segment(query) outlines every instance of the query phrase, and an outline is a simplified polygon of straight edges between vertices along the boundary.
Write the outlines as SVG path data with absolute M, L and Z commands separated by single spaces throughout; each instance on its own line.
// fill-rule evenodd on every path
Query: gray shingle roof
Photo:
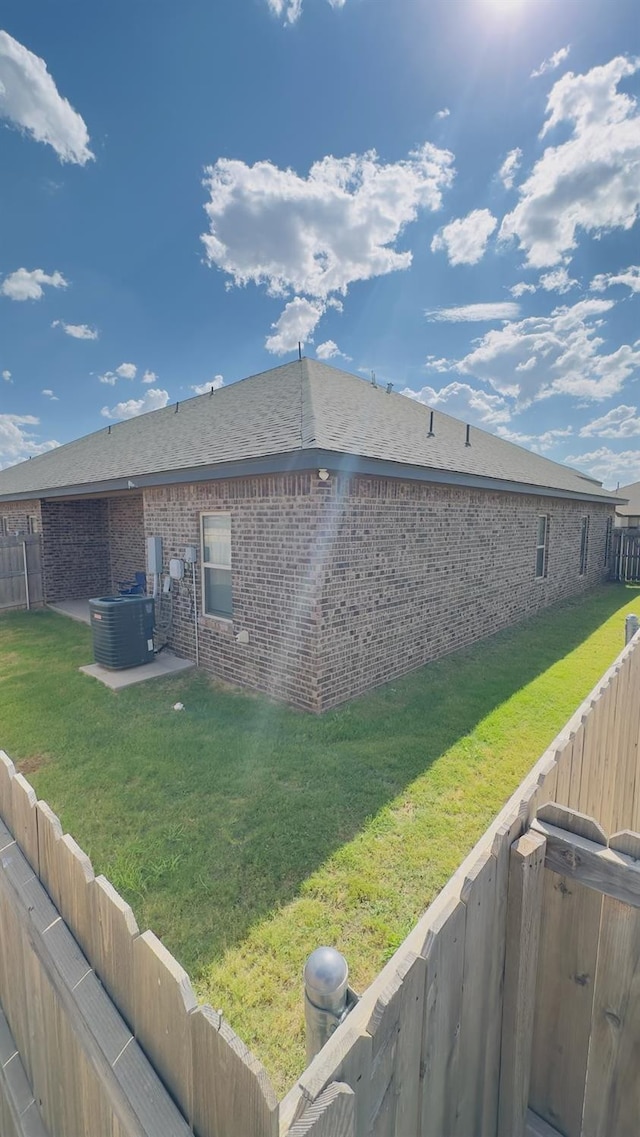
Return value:
M 177 412 L 173 405 L 108 427 L 0 472 L 0 499 L 31 493 L 35 498 L 67 487 L 72 492 L 143 476 L 170 475 L 172 471 L 200 471 L 218 464 L 319 450 L 475 478 L 495 479 L 599 499 L 615 500 L 595 480 L 474 427 L 471 431 L 471 446 L 465 446 L 465 424 L 437 410 L 434 415 L 434 437 L 428 437 L 430 409 L 412 400 L 315 360 L 298 360 L 181 403 Z

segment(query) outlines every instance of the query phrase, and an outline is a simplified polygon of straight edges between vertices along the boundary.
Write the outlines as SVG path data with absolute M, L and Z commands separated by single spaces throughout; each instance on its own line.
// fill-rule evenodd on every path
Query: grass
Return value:
M 218 1008 L 266 1065 L 279 1092 L 285 1091 L 305 1065 L 300 974 L 307 952 L 325 941 L 337 945 L 349 959 L 353 985 L 361 990 L 370 982 L 545 747 L 622 648 L 624 616 L 640 602 L 638 591 L 610 585 L 413 673 L 318 719 L 220 687 L 200 673 L 146 684 L 114 694 L 77 670 L 91 658 L 90 629 L 47 611 L 0 616 L 0 742 L 92 859 L 97 872 L 104 872 L 130 902 L 142 927 L 150 926 L 190 972 L 198 995 Z M 176 700 L 186 704 L 183 712 L 172 711 Z

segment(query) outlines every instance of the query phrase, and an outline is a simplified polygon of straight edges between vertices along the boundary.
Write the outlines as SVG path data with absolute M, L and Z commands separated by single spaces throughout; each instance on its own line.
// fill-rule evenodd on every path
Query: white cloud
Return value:
M 498 425 L 494 433 L 505 440 L 521 446 L 530 446 L 535 436 L 530 434 L 525 433 L 512 430 L 501 425 Z
M 7 382 L 12 382 L 12 376 L 10 371 L 6 369 L 2 371 L 2 379 Z
M 497 220 L 488 209 L 476 209 L 463 218 L 453 220 L 435 235 L 431 243 L 431 252 L 446 251 L 450 265 L 475 264 L 480 261 L 485 252 L 488 240 L 498 225 Z
M 439 407 L 446 408 L 446 413 L 473 423 L 486 426 L 509 421 L 510 413 L 506 400 L 500 396 L 473 387 L 468 384 L 455 381 L 437 390 L 427 385 L 417 392 L 407 387 L 400 393 L 434 409 Z
M 211 390 L 219 390 L 224 384 L 224 380 L 222 375 L 216 374 L 213 379 L 199 385 L 191 385 L 190 389 L 197 395 L 207 394 L 211 392 Z
M 339 349 L 337 344 L 332 340 L 328 340 L 323 343 L 319 344 L 316 349 L 316 355 L 320 360 L 325 361 L 330 359 L 339 357 L 348 361 L 352 361 L 352 357 L 346 354 Z
M 508 191 L 513 187 L 515 176 L 521 164 L 522 152 L 521 148 L 515 148 L 508 153 L 499 171 L 498 175 L 504 186 Z
M 444 119 L 450 116 L 451 112 L 447 106 L 436 112 L 435 118 L 440 120 Z
M 597 450 L 581 454 L 571 455 L 565 459 L 566 463 L 578 467 L 604 483 L 609 489 L 614 489 L 618 483 L 627 484 L 640 479 L 640 448 L 632 450 L 616 452 L 607 447 L 602 447 Z
M 83 119 L 59 93 L 44 61 L 34 54 L 4 31 L 0 31 L 0 116 L 38 141 L 51 145 L 61 161 L 83 165 L 94 157 L 89 148 L 89 135 Z
M 561 294 L 563 294 L 578 286 L 578 281 L 569 277 L 566 267 L 561 267 L 557 269 L 541 275 L 538 282 L 540 287 L 547 291 L 556 291 Z
M 545 452 L 557 445 L 558 441 L 573 434 L 573 427 L 551 429 L 539 435 L 523 433 L 511 430 L 499 424 L 494 432 L 500 437 L 518 445 L 525 446 L 529 449 L 536 452 Z
M 544 60 L 542 64 L 536 69 L 531 72 L 531 78 L 536 78 L 541 76 L 549 71 L 554 70 L 569 57 L 570 49 L 570 44 L 559 49 L 548 58 Z
M 267 0 L 267 3 L 272 13 L 277 17 L 284 17 L 286 23 L 291 24 L 296 23 L 302 12 L 302 8 L 303 0 Z M 327 0 L 333 9 L 338 9 L 344 7 L 346 0 Z
M 41 269 L 36 269 L 29 271 L 22 267 L 5 277 L 0 286 L 0 294 L 5 296 L 15 301 L 40 300 L 44 294 L 43 286 L 49 286 L 55 288 L 66 288 L 68 283 L 60 272 L 56 271 L 52 274 L 47 274 Z
M 505 240 L 515 238 L 526 254 L 528 265 L 541 268 L 566 262 L 577 245 L 579 230 L 597 235 L 616 228 L 627 230 L 633 226 L 640 209 L 640 179 L 637 172 L 640 159 L 640 117 L 635 99 L 617 90 L 619 82 L 635 73 L 640 66 L 640 59 L 629 59 L 621 56 L 582 75 L 566 74 L 553 87 L 547 100 L 547 119 L 540 134 L 545 135 L 556 125 L 569 123 L 572 133 L 566 142 L 547 148 L 520 189 L 520 199 L 514 210 L 503 218 L 500 235 Z
M 53 401 L 59 401 L 58 397 L 54 394 L 53 390 L 49 389 L 42 389 L 41 394 L 47 397 Z
M 617 285 L 622 285 L 626 286 L 634 293 L 640 292 L 640 266 L 632 265 L 616 274 L 612 273 L 599 274 L 591 281 L 590 290 L 600 292 L 604 291 L 608 288 Z
M 279 318 L 272 326 L 275 334 L 268 337 L 265 342 L 266 349 L 275 354 L 285 354 L 295 350 L 299 342 L 303 344 L 310 338 L 325 310 L 324 304 L 310 301 L 300 297 L 294 297 L 285 307 Z
M 96 340 L 100 337 L 98 331 L 85 324 L 76 325 L 67 323 L 59 320 L 52 321 L 52 328 L 61 327 L 66 334 L 73 338 L 84 340 Z
M 425 313 L 431 321 L 444 322 L 463 322 L 470 321 L 475 322 L 513 319 L 518 316 L 520 309 L 519 304 L 512 302 L 486 302 L 432 310 Z
M 579 430 L 580 437 L 587 437 L 594 436 L 606 438 L 625 438 L 640 435 L 640 420 L 636 406 L 622 404 L 608 411 L 604 416 L 593 420 Z
M 410 251 L 398 251 L 394 246 L 401 233 L 422 209 L 436 210 L 441 206 L 442 192 L 453 180 L 453 155 L 428 143 L 402 161 L 384 164 L 373 151 L 340 159 L 329 156 L 314 164 L 306 178 L 289 169 L 279 169 L 267 160 L 250 166 L 239 160 L 222 159 L 207 169 L 205 182 L 211 198 L 205 206 L 211 229 L 202 236 L 208 260 L 228 273 L 235 285 L 265 284 L 272 295 L 304 294 L 325 300 L 332 293 L 346 293 L 350 284 L 409 267 L 412 259 Z
M 519 282 L 508 290 L 515 298 L 519 298 L 525 294 L 532 294 L 536 292 L 536 286 L 530 283 Z
M 119 403 L 112 408 L 102 407 L 101 414 L 106 418 L 118 420 L 130 418 L 165 407 L 170 399 L 167 390 L 153 388 L 149 388 L 141 399 L 137 400 L 133 399 Z
M 51 440 L 41 443 L 35 441 L 36 435 L 24 428 L 39 425 L 39 418 L 29 415 L 0 414 L 0 469 L 5 468 L 19 462 L 57 447 L 59 443 L 55 440 Z
M 150 384 L 155 382 L 158 378 L 157 374 L 150 370 L 145 370 L 141 380 L 143 384 Z
M 98 376 L 100 382 L 107 385 L 114 386 L 119 378 L 130 380 L 135 379 L 137 372 L 137 366 L 131 363 L 124 362 L 117 367 L 114 371 L 108 371 Z M 152 380 L 145 380 L 143 376 L 143 382 L 154 381 L 157 377 L 151 371 L 144 374 L 152 376 Z
M 557 394 L 565 394 L 590 400 L 600 400 L 616 394 L 630 375 L 640 366 L 640 351 L 637 345 L 624 344 L 609 354 L 602 353 L 604 339 L 597 334 L 602 322 L 600 318 L 614 306 L 612 300 L 581 300 L 571 307 L 564 306 L 554 309 L 549 316 L 526 318 L 489 331 L 480 339 L 470 353 L 455 364 L 459 373 L 473 376 L 488 383 L 501 394 L 518 399 L 520 405 Z

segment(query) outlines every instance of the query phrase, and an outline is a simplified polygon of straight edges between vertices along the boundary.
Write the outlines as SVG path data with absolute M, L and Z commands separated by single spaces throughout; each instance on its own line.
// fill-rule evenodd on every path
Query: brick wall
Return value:
M 171 556 L 182 556 L 186 543 L 200 545 L 199 514 L 208 510 L 227 510 L 232 516 L 233 622 L 199 617 L 200 664 L 220 677 L 308 709 L 323 710 L 527 616 L 552 603 L 582 591 L 603 580 L 606 519 L 613 512 L 610 506 L 364 477 L 333 477 L 325 484 L 313 473 L 243 479 L 144 490 L 145 535 L 162 535 L 165 565 Z M 182 655 L 195 656 L 191 585 L 185 581 L 175 595 L 171 646 Z M 536 523 L 541 512 L 550 517 L 547 577 L 535 579 Z M 579 577 L 580 518 L 591 517 L 587 574 Z M 250 643 L 237 644 L 235 634 L 248 630 Z M 197 568 L 197 600 L 201 611 L 201 578 Z
M 126 497 L 108 498 L 108 528 L 110 555 L 111 592 L 116 593 L 118 582 L 133 580 L 136 571 L 145 571 L 146 552 L 145 548 L 143 503 L 142 494 L 128 493 Z
M 84 599 L 108 594 L 111 590 L 108 525 L 108 501 L 87 499 L 79 501 L 42 501 L 41 511 L 43 542 L 43 567 L 45 597 L 48 603 L 69 599 Z
M 29 518 L 35 518 L 36 531 L 41 531 L 41 514 L 40 501 L 36 500 L 9 502 L 0 502 L 0 537 L 5 532 L 12 536 L 15 532 L 22 533 L 29 533 Z
M 318 659 L 319 700 L 322 710 L 533 614 L 548 605 L 585 590 L 605 579 L 604 553 L 607 516 L 614 514 L 611 506 L 357 476 L 351 480 L 334 478 L 324 488 L 326 506 L 317 547 L 323 554 L 324 573 L 320 602 L 322 631 Z M 535 561 L 538 515 L 549 515 L 549 546 L 546 578 L 535 579 Z M 581 517 L 590 517 L 587 573 L 579 576 Z

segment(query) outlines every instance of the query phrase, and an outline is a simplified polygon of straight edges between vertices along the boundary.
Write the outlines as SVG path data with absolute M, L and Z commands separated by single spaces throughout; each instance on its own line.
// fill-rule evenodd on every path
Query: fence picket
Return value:
M 133 940 L 135 1036 L 174 1097 L 188 1121 L 192 1119 L 192 1047 L 190 1015 L 198 1006 L 187 974 L 152 932 L 147 931 Z
M 39 872 L 38 843 L 36 813 L 36 794 L 22 774 L 16 773 L 11 780 L 13 834 L 19 846 L 35 873 Z
M 0 817 L 4 823 L 13 835 L 13 801 L 11 784 L 16 772 L 14 764 L 3 750 L 0 750 Z
M 419 1137 L 441 1137 L 445 1133 L 452 1133 L 461 1077 L 459 1060 L 466 915 L 466 907 L 458 898 L 452 897 L 432 924 L 425 952 L 427 970 L 422 1048 L 422 1082 Z
M 318 1099 L 315 1103 L 311 1104 L 304 1114 L 289 1131 L 288 1137 L 355 1137 L 355 1110 L 353 1090 L 347 1084 L 335 1082 L 331 1084 Z
M 135 1022 L 135 1001 L 133 943 L 140 932 L 131 908 L 120 896 L 103 875 L 95 879 L 92 898 L 93 905 L 94 933 L 92 943 L 92 962 L 95 970 L 123 1017 L 132 1029 Z
M 276 1096 L 263 1066 L 250 1052 L 220 1015 L 207 1006 L 199 1006 L 189 1017 L 193 1058 L 193 1127 L 198 1134 L 223 1134 L 227 1137 L 276 1137 L 278 1130 L 278 1105 Z
M 481 1137 L 489 1131 L 485 1128 L 485 1096 L 486 1090 L 484 1074 L 487 1024 L 490 1017 L 491 961 L 492 930 L 495 917 L 497 859 L 489 852 L 484 852 L 467 875 L 460 896 L 466 907 L 466 921 L 460 1045 L 460 1068 L 463 1074 L 459 1084 L 459 1093 L 454 1131 L 455 1137 L 467 1137 L 471 1133 Z

